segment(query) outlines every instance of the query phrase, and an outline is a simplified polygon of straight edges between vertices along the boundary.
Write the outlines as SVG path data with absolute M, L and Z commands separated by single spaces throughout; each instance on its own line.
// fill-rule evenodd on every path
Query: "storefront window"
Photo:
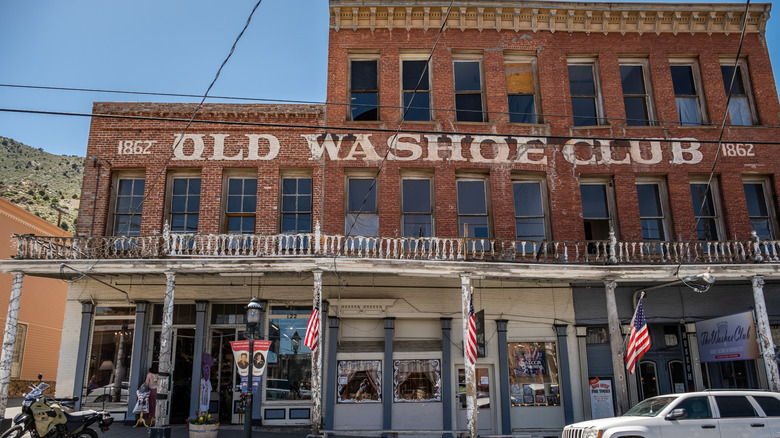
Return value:
M 127 403 L 134 328 L 134 308 L 105 308 L 97 307 L 96 313 L 89 360 L 87 386 L 81 394 L 86 394 L 83 399 L 83 404 Z
M 509 373 L 512 406 L 560 406 L 560 401 L 556 347 L 554 342 L 521 342 L 521 343 L 508 343 Z
M 381 402 L 382 398 L 381 389 L 381 361 L 375 360 L 371 361 L 338 361 L 338 403 L 376 403 Z
M 441 401 L 441 365 L 439 360 L 395 360 L 393 373 L 394 385 L 394 402 L 436 402 Z
M 311 399 L 311 350 L 305 346 L 303 341 L 305 337 L 307 322 L 313 308 L 302 306 L 271 307 L 268 340 L 272 342 L 268 354 L 268 363 L 266 371 L 266 401 L 279 401 Z

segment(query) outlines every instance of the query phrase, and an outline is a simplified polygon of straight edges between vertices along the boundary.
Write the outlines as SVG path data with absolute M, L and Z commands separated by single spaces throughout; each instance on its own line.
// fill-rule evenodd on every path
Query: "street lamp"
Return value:
M 296 356 L 300 348 L 300 344 L 301 338 L 297 331 L 295 331 L 291 339 L 291 343 L 294 354 Z
M 254 332 L 260 321 L 261 314 L 265 309 L 266 302 L 261 302 L 254 296 L 247 306 L 246 320 L 249 344 L 249 355 L 247 395 L 248 403 L 248 408 L 245 415 L 244 432 L 244 438 L 251 438 L 251 432 L 253 412 L 253 396 L 252 392 L 253 386 L 254 338 Z

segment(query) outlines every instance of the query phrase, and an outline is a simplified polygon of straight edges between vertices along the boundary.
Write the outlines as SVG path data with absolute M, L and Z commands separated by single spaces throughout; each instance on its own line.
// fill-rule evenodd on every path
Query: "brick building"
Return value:
M 150 365 L 171 366 L 170 422 L 182 421 L 197 409 L 204 352 L 210 357 L 211 409 L 224 422 L 240 422 L 237 372 L 227 341 L 245 338 L 244 305 L 254 296 L 267 304 L 259 335 L 272 343 L 254 417 L 266 425 L 302 425 L 321 418 L 323 429 L 469 431 L 473 434 L 555 434 L 568 422 L 610 414 L 650 395 L 707 388 L 746 387 L 780 389 L 771 330 L 780 320 L 777 297 L 779 158 L 772 151 L 780 132 L 780 110 L 763 32 L 769 17 L 769 4 L 717 5 L 474 1 L 445 6 L 410 0 L 377 5 L 355 0 L 331 0 L 327 105 L 205 105 L 185 131 L 194 104 L 95 103 L 76 237 L 72 239 L 19 238 L 18 259 L 1 267 L 37 276 L 60 275 L 59 262 L 72 268 L 60 361 L 79 364 L 76 371 L 59 369 L 58 392 L 84 393 L 89 378 L 113 353 L 112 374 L 129 383 L 129 403 L 114 391 L 109 406 L 130 414 L 136 389 Z M 625 372 L 621 334 L 630 323 L 641 290 L 652 346 L 632 375 Z M 477 315 L 478 360 L 473 366 L 463 356 L 464 323 L 472 303 Z M 321 298 L 322 340 L 314 353 L 302 343 L 309 314 Z M 710 327 L 724 328 L 744 327 L 747 342 L 727 345 Z M 592 384 L 607 390 L 607 398 L 593 395 Z M 742 21 L 747 28 L 740 52 Z

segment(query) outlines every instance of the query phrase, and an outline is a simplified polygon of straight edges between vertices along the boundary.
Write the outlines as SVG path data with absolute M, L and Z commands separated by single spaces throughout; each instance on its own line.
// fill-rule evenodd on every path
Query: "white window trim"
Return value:
M 741 78 L 748 102 L 749 110 L 751 114 L 751 118 L 752 126 L 760 125 L 759 124 L 756 107 L 750 80 L 750 75 L 746 58 L 741 58 L 735 63 L 739 68 Z M 720 66 L 729 66 L 734 67 L 735 61 L 733 57 L 722 57 L 720 60 Z M 726 96 L 728 96 L 728 89 L 725 89 Z M 731 125 L 734 126 L 743 126 L 741 125 Z M 731 118 L 730 113 L 728 118 Z
M 111 180 L 111 195 L 109 200 L 108 211 L 105 227 L 105 236 L 116 236 L 115 223 L 116 205 L 120 180 L 127 179 L 145 179 L 145 171 L 142 169 L 135 169 L 131 170 L 121 170 L 112 173 Z M 142 205 L 140 214 L 143 216 L 143 205 Z M 146 195 L 146 184 L 144 190 L 144 198 Z M 141 227 L 143 227 L 143 217 L 142 219 Z
M 569 57 L 567 60 L 567 86 L 570 80 L 568 76 L 568 65 L 588 65 L 592 66 L 593 77 L 595 90 L 597 126 L 602 126 L 607 124 L 607 122 L 604 111 L 603 100 L 603 96 L 600 82 L 599 65 L 598 60 L 593 57 Z M 572 127 L 576 129 L 580 129 L 586 126 L 575 126 L 573 122 L 574 115 L 574 111 L 572 106 Z M 568 91 L 570 96 L 569 104 L 571 107 L 571 90 L 570 85 Z
M 669 197 L 666 179 L 663 177 L 641 177 L 637 176 L 635 180 L 635 185 L 646 184 L 656 184 L 659 188 L 660 204 L 662 212 L 662 223 L 665 239 L 661 241 L 670 241 L 674 240 L 670 214 L 671 211 L 669 203 Z M 640 214 L 639 218 L 641 223 L 642 218 Z M 637 211 L 639 210 L 637 205 Z
M 377 120 L 365 121 L 366 122 L 376 122 L 381 120 L 380 93 L 381 66 L 380 63 L 380 54 L 375 52 L 370 52 L 368 53 L 350 53 L 347 57 L 347 77 L 346 82 L 347 102 L 350 104 L 346 106 L 346 115 L 345 120 L 353 122 L 352 115 L 352 107 L 351 103 L 352 99 L 352 85 L 351 81 L 352 71 L 352 61 L 376 61 L 377 65 Z M 356 121 L 359 123 L 362 121 Z
M 429 54 L 425 53 L 401 53 L 399 57 L 399 86 L 400 94 L 399 98 L 400 106 L 400 116 L 403 116 L 405 110 L 404 103 L 403 73 L 403 65 L 404 61 L 428 61 Z M 408 121 L 412 123 L 427 123 L 433 121 L 434 95 L 432 87 L 433 85 L 433 71 L 429 61 L 427 70 L 428 78 L 427 90 L 429 97 L 429 121 Z
M 716 228 L 718 235 L 718 240 L 722 241 L 726 240 L 725 227 L 723 220 L 723 213 L 720 193 L 718 181 L 715 177 L 710 182 L 709 189 L 709 193 L 713 203 L 713 207 L 715 211 L 715 215 L 714 219 L 716 224 Z M 708 181 L 708 177 L 689 177 L 689 193 L 691 184 L 702 184 L 706 185 Z M 702 205 L 695 205 L 694 203 L 693 207 L 694 221 L 697 222 L 696 218 Z M 707 219 L 712 218 L 707 215 Z M 693 202 L 693 198 L 691 198 L 692 204 Z
M 504 53 L 504 64 L 527 63 L 531 64 L 533 77 L 534 95 L 534 99 L 537 123 L 535 124 L 543 124 L 544 120 L 540 95 L 540 84 L 538 74 L 538 60 L 536 54 L 506 53 Z M 506 94 L 509 95 L 508 89 Z
M 697 95 L 697 99 L 699 106 L 700 120 L 700 125 L 682 125 L 682 124 L 678 114 L 678 125 L 682 127 L 699 127 L 708 124 L 708 119 L 707 115 L 703 84 L 701 78 L 701 71 L 700 71 L 698 59 L 693 58 L 670 58 L 669 61 L 670 67 L 675 66 L 686 65 L 691 67 L 693 76 L 694 84 L 696 88 Z M 672 91 L 673 89 L 673 82 L 672 84 Z M 675 100 L 677 96 L 675 93 Z
M 648 116 L 647 126 L 657 126 L 658 124 L 655 116 L 653 94 L 652 84 L 650 77 L 649 59 L 645 58 L 619 58 L 618 60 L 619 66 L 640 66 L 642 69 L 643 79 L 645 91 L 645 103 Z M 640 126 L 630 126 L 633 127 L 642 127 Z
M 484 57 L 482 52 L 477 53 L 462 52 L 458 53 L 453 53 L 452 58 L 453 104 L 458 94 L 476 94 L 476 92 L 459 93 L 455 88 L 455 70 L 454 66 L 456 62 L 478 62 L 480 71 L 480 89 L 479 93 L 481 98 L 482 112 L 482 122 L 468 121 L 457 121 L 457 107 L 453 107 L 454 113 L 452 118 L 455 123 L 487 123 L 490 119 L 487 110 L 486 87 L 485 76 Z
M 587 185 L 603 185 L 606 189 L 606 196 L 608 218 L 610 228 L 614 233 L 616 238 L 619 239 L 619 229 L 616 214 L 615 193 L 614 180 L 610 177 L 580 177 L 580 186 Z M 583 221 L 592 218 L 587 218 L 582 214 Z
M 769 176 L 757 175 L 743 175 L 743 193 L 744 191 L 744 184 L 748 183 L 753 184 L 759 184 L 762 186 L 768 212 L 770 224 L 770 229 L 774 240 L 780 239 L 780 229 L 778 229 L 778 218 L 771 181 Z
M 511 182 L 514 187 L 514 183 L 527 183 L 534 182 L 539 183 L 544 219 L 544 237 L 543 241 L 547 241 L 552 240 L 552 236 L 550 218 L 550 209 L 549 196 L 546 175 L 541 175 L 525 173 L 519 173 L 511 175 Z M 516 201 L 512 199 L 513 214 L 515 221 L 515 228 L 516 228 L 516 219 L 519 217 L 515 215 L 514 202 Z M 515 238 L 517 235 L 517 228 L 515 230 Z M 530 216 L 520 216 L 523 217 L 532 217 Z

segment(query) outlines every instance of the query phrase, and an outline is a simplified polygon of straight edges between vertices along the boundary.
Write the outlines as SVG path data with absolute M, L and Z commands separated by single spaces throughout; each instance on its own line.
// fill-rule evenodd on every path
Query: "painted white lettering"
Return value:
M 610 140 L 596 140 L 599 144 L 600 156 L 599 164 L 631 164 L 631 159 L 627 152 L 623 159 L 619 161 L 613 158 L 614 148 L 613 150 L 611 143 L 613 142 Z
M 312 156 L 311 160 L 317 161 L 321 159 L 323 153 L 326 149 L 330 160 L 339 160 L 338 152 L 339 153 L 342 141 L 348 134 L 340 135 L 336 135 L 337 143 L 334 143 L 331 134 L 327 134 L 321 145 L 317 140 L 320 136 L 316 134 L 305 134 L 301 136 L 307 141 Z
M 565 159 L 569 162 L 576 165 L 592 165 L 597 163 L 597 159 L 593 154 L 593 140 L 577 139 L 570 139 L 563 145 L 563 154 Z M 578 157 L 574 147 L 579 144 L 583 144 L 587 145 L 590 156 L 588 159 L 583 160 Z
M 680 139 L 674 139 L 678 141 L 672 141 L 672 148 L 673 158 L 671 163 L 676 164 L 697 164 L 702 161 L 703 156 L 699 149 L 701 145 L 694 138 L 684 138 Z M 684 149 L 683 144 L 689 144 L 689 147 L 685 148 Z M 690 157 L 687 160 L 685 156 Z
M 230 135 L 226 134 L 211 134 L 211 136 L 214 140 L 213 152 L 212 157 L 208 160 L 243 160 L 243 152 L 241 149 L 236 156 L 224 156 L 224 140 Z
M 443 158 L 439 155 L 439 151 L 449 151 L 448 161 L 466 161 L 461 152 L 461 142 L 466 137 L 459 135 L 445 136 L 441 136 L 441 139 L 450 140 L 450 146 L 440 146 L 438 135 L 425 135 L 428 145 L 427 157 L 423 160 L 428 161 L 441 161 Z
M 420 134 L 397 134 L 399 135 L 389 137 L 387 143 L 388 147 L 391 151 L 388 156 L 388 159 L 400 161 L 411 161 L 416 160 L 422 157 L 422 147 L 418 144 L 420 141 Z M 402 141 L 402 139 L 411 139 L 418 143 L 415 143 Z M 399 152 L 403 152 L 403 154 L 399 154 Z M 405 155 L 408 151 L 409 155 Z
M 517 151 L 516 155 L 512 161 L 524 164 L 534 164 L 547 165 L 547 159 L 544 148 L 547 144 L 547 138 L 523 137 L 516 137 L 517 147 Z M 530 154 L 538 155 L 542 158 L 534 160 L 529 157 Z M 537 143 L 541 143 L 542 147 L 536 147 L 531 145 L 532 142 Z
M 173 145 L 174 160 L 201 160 L 205 148 L 203 139 L 204 135 L 202 134 L 187 134 L 182 138 L 181 134 L 174 134 L 175 139 Z M 187 140 L 192 140 L 192 153 L 188 155 L 186 151 L 189 149 L 187 145 Z
M 365 156 L 364 161 L 377 161 L 381 160 L 376 151 L 370 140 L 371 134 L 355 134 L 355 140 L 348 154 L 343 160 L 357 160 L 356 156 Z
M 509 147 L 505 138 L 497 136 L 475 136 L 470 146 L 471 161 L 475 163 L 504 163 L 508 162 L 509 154 Z M 487 158 L 482 155 L 482 147 L 484 142 L 492 142 L 493 158 Z
M 280 142 L 275 136 L 268 134 L 246 134 L 246 136 L 249 140 L 247 158 L 247 160 L 272 160 L 277 157 L 280 150 Z M 262 156 L 259 155 L 259 139 L 265 139 L 268 143 L 268 152 Z
M 640 164 L 650 165 L 660 163 L 662 158 L 661 145 L 661 141 L 648 141 L 650 142 L 633 140 L 629 142 L 630 144 L 630 155 L 633 161 Z M 649 142 L 650 148 L 650 158 L 644 158 L 642 151 L 641 145 L 645 144 Z

